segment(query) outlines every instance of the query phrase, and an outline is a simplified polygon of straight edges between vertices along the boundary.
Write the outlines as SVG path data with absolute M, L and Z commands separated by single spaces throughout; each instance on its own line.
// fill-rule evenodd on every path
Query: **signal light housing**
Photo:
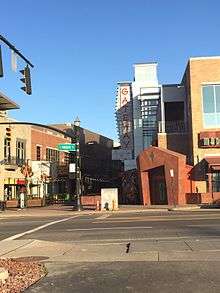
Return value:
M 1 45 L 0 47 L 0 77 L 3 77 L 4 73 L 3 75 L 3 65 L 2 58 Z
M 23 90 L 29 95 L 33 94 L 32 93 L 31 82 L 31 78 L 30 69 L 28 65 L 26 65 L 26 67 L 22 70 L 20 70 L 20 72 L 23 76 L 24 77 L 20 79 L 24 84 L 24 86 L 20 88 Z
M 12 128 L 8 127 L 6 129 L 6 136 L 7 140 L 11 141 L 11 129 Z

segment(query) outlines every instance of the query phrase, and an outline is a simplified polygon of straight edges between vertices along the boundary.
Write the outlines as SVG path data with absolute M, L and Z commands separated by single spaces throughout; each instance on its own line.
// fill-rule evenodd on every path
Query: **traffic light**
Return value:
M 12 128 L 8 127 L 6 129 L 6 139 L 10 141 L 11 141 L 11 129 Z
M 0 77 L 3 77 L 3 64 L 2 59 L 1 46 L 0 47 Z
M 24 86 L 20 88 L 23 90 L 29 95 L 33 94 L 32 93 L 31 84 L 31 80 L 30 69 L 28 65 L 27 64 L 23 70 L 20 70 L 20 72 L 24 77 L 20 79 L 24 84 Z

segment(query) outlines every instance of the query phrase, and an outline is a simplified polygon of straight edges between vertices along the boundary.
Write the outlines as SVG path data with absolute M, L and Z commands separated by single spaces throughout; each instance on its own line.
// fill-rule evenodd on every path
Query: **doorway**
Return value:
M 168 204 L 167 196 L 167 192 L 165 176 L 164 166 L 160 166 L 152 169 L 149 172 L 149 180 L 150 192 L 150 196 L 151 204 L 154 205 L 164 205 Z

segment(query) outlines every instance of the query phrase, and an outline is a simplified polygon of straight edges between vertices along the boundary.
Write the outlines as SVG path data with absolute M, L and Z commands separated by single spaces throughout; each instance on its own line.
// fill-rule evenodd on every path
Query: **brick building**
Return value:
M 60 167 L 64 165 L 67 166 L 66 157 L 68 161 L 68 156 L 66 152 L 58 151 L 57 145 L 60 143 L 66 143 L 70 142 L 70 138 L 67 138 L 65 135 L 42 126 L 34 126 L 30 123 L 24 123 L 15 121 L 8 117 L 5 112 L 0 112 L 1 114 L 0 121 L 5 124 L 0 125 L 1 143 L 4 147 L 0 149 L 0 170 L 1 174 L 0 181 L 0 188 L 1 200 L 5 200 L 8 207 L 17 207 L 19 204 L 19 198 L 21 191 L 25 193 L 25 199 L 28 206 L 38 205 L 39 206 L 43 204 L 42 199 L 53 194 L 64 194 L 69 192 L 68 185 L 69 176 L 64 177 L 59 173 Z
M 81 127 L 79 127 L 80 150 L 81 166 L 81 176 L 82 194 L 86 195 L 89 194 L 100 194 L 101 188 L 108 187 L 112 187 L 117 185 L 118 171 L 119 173 L 118 166 L 112 160 L 112 156 L 113 140 L 110 139 L 104 136 Z M 64 131 L 70 135 L 75 136 L 75 131 L 73 126 L 69 123 L 65 124 L 57 124 L 51 125 L 54 127 Z
M 172 204 L 205 203 L 215 202 L 220 199 L 220 57 L 196 57 L 189 59 L 184 75 L 180 84 L 168 84 L 160 85 L 157 80 L 156 63 L 152 63 L 135 65 L 135 82 L 130 83 L 130 97 L 128 102 L 134 107 L 131 113 L 129 134 L 132 138 L 129 153 L 122 144 L 122 150 L 124 154 L 124 159 L 127 170 L 136 168 L 134 161 L 136 157 L 143 204 Z M 122 120 L 126 118 L 116 111 L 119 125 L 125 125 Z M 120 83 L 118 97 L 123 96 L 122 92 L 127 84 Z
M 145 204 L 155 203 L 159 204 L 163 203 L 174 204 L 201 203 L 210 203 L 220 200 L 220 57 L 199 57 L 189 59 L 181 84 L 168 86 L 163 85 L 163 94 L 160 99 L 161 113 L 157 136 L 154 143 L 160 148 L 153 147 L 143 150 L 138 157 L 138 162 L 141 180 L 141 188 L 143 196 L 143 200 Z
M 55 130 L 44 127 L 37 126 L 31 125 L 31 165 L 33 173 L 31 180 L 31 195 L 36 197 L 51 196 L 61 195 L 67 194 L 71 192 L 69 184 L 69 171 L 68 167 L 69 159 L 68 152 L 65 152 L 58 150 L 58 144 L 69 143 L 71 142 L 71 138 L 65 136 L 64 134 L 60 133 Z
M 0 127 L 0 142 L 3 147 L 0 150 L 0 200 L 5 200 L 8 207 L 18 207 L 20 194 L 21 192 L 25 193 L 26 206 L 35 205 L 43 205 L 42 199 L 53 197 L 54 198 L 66 198 L 75 194 L 76 181 L 74 173 L 69 174 L 69 163 L 76 160 L 75 152 L 59 151 L 58 144 L 74 143 L 76 136 L 75 129 L 69 124 L 56 125 L 50 126 L 32 123 L 20 122 L 14 120 L 8 117 L 6 110 L 15 109 L 20 108 L 7 97 L 0 93 L 0 122 L 3 123 Z M 79 128 L 80 132 L 81 182 L 82 194 L 100 194 L 101 188 L 115 186 L 117 182 L 117 176 L 118 168 L 117 164 L 113 164 L 111 156 L 113 141 L 108 138 L 83 128 Z
M 0 145 L 2 146 L 0 149 L 0 200 L 6 200 L 10 201 L 16 199 L 19 194 L 21 189 L 25 184 L 25 177 L 21 169 L 27 159 L 30 159 L 31 155 L 30 149 L 30 138 L 31 134 L 30 127 L 28 127 L 24 130 L 20 125 L 11 125 L 12 119 L 7 116 L 7 110 L 16 109 L 20 107 L 3 94 L 0 92 L 0 122 L 5 124 L 0 125 Z M 13 201 L 11 204 L 16 206 L 16 201 Z

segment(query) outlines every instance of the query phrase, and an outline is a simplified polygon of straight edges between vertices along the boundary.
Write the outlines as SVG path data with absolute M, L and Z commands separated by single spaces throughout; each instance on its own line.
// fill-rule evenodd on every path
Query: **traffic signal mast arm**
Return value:
M 19 52 L 19 50 L 14 47 L 16 46 L 14 46 L 5 38 L 1 35 L 0 36 L 0 41 L 4 42 L 7 46 L 11 49 L 19 56 L 28 64 L 33 68 L 34 66 L 23 54 Z

